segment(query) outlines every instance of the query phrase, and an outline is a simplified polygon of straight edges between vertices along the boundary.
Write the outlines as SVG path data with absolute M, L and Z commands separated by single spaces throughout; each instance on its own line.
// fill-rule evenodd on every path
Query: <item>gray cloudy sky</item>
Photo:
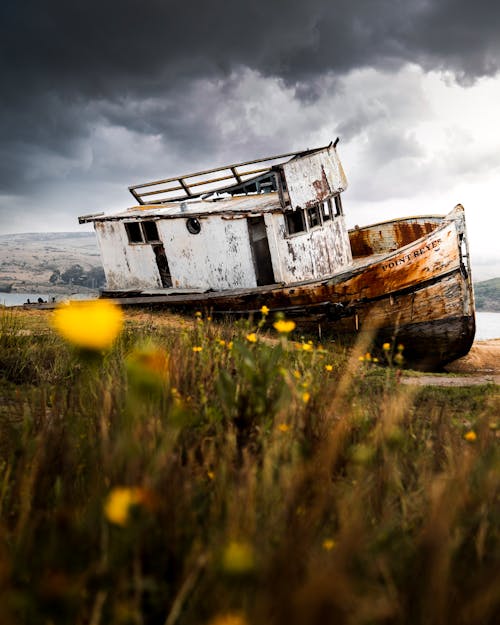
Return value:
M 0 7 L 0 233 L 78 229 L 77 214 L 121 209 L 133 203 L 126 189 L 129 184 L 279 152 L 321 145 L 340 136 L 339 152 L 350 183 L 344 202 L 350 225 L 374 222 L 405 214 L 448 212 L 458 201 L 466 206 L 475 272 L 481 277 L 500 274 L 500 253 L 497 242 L 500 229 L 500 136 L 498 118 L 500 107 L 500 3 L 492 0 L 231 0 L 106 0 L 79 2 L 56 0 L 2 0 Z

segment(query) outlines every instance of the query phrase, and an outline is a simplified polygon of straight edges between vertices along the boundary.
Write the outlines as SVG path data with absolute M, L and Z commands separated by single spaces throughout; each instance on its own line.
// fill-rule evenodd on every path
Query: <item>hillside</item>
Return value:
M 104 279 L 97 242 L 93 232 L 68 232 L 66 233 L 31 233 L 0 236 L 0 284 L 4 289 L 12 284 L 12 292 L 28 293 L 32 292 L 69 293 L 77 290 L 85 290 L 86 287 L 98 288 Z
M 500 278 L 498 277 L 492 279 L 480 282 L 474 284 L 476 309 L 480 311 L 500 312 Z

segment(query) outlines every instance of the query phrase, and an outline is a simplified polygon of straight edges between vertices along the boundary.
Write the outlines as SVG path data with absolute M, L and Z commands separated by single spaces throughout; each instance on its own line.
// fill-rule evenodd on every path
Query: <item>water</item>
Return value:
M 93 299 L 98 296 L 90 293 L 77 293 L 69 295 L 60 294 L 54 295 L 43 293 L 0 293 L 0 305 L 11 306 L 16 306 L 24 304 L 29 299 L 31 303 L 38 303 L 38 298 L 42 298 L 45 301 L 51 302 L 54 296 L 56 302 L 64 301 L 69 299 L 73 300 L 84 299 Z
M 483 340 L 500 338 L 500 313 L 496 312 L 476 312 L 476 340 Z M 50 294 L 30 293 L 0 293 L 0 303 L 9 306 L 23 305 L 29 297 L 31 302 L 36 302 L 40 296 L 45 301 L 52 301 L 52 296 Z M 96 295 L 79 293 L 70 295 L 55 295 L 56 301 L 63 301 L 69 299 L 94 299 Z
M 500 312 L 476 312 L 476 331 L 475 340 L 483 340 L 500 338 Z

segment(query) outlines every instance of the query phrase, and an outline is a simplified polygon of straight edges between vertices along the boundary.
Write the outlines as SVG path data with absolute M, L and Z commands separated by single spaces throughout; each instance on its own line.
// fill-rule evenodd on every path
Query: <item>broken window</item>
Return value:
M 145 241 L 149 243 L 154 242 L 159 242 L 159 236 L 157 226 L 154 221 L 143 221 L 142 225 Z
M 307 209 L 309 228 L 313 228 L 321 225 L 321 220 L 319 211 L 319 207 L 320 206 L 316 205 L 314 206 Z
M 343 215 L 342 203 L 341 201 L 340 194 L 334 197 L 335 204 L 336 210 L 336 215 L 338 216 Z
M 143 243 L 144 241 L 142 232 L 141 227 L 139 222 L 125 222 L 125 227 L 128 237 L 130 243 Z
M 293 211 L 287 211 L 285 214 L 286 229 L 287 235 L 292 235 L 301 232 L 306 231 L 306 225 L 304 217 L 303 209 L 298 209 Z
M 332 219 L 332 203 L 330 198 L 322 202 L 322 216 L 323 222 L 325 222 Z

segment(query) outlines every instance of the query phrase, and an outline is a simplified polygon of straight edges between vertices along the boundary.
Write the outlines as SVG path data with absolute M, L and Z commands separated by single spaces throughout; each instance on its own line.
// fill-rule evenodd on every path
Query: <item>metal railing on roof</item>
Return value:
M 311 150 L 297 151 L 224 166 L 192 173 L 130 186 L 129 190 L 139 204 L 159 204 L 186 200 L 218 192 L 231 192 L 243 187 L 248 183 L 264 176 L 266 172 L 272 172 L 274 167 L 288 159 L 313 153 L 325 148 L 321 147 Z M 222 174 L 216 177 L 210 176 L 217 173 Z M 250 167 L 258 164 L 262 166 L 255 168 Z

